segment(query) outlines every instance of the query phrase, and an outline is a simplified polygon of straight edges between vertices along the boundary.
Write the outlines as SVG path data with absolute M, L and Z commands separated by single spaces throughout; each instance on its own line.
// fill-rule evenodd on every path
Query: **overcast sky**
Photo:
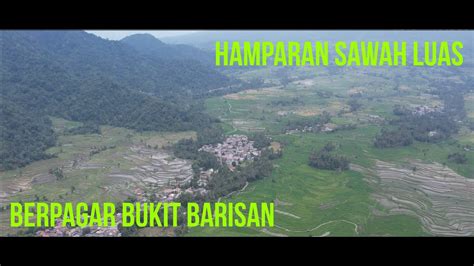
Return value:
M 151 30 L 147 31 L 137 30 L 138 31 L 130 30 L 86 30 L 87 32 L 92 33 L 103 38 L 113 40 L 119 40 L 127 36 L 138 33 L 148 33 L 153 35 L 158 38 L 187 34 L 192 33 L 197 31 L 181 30 Z

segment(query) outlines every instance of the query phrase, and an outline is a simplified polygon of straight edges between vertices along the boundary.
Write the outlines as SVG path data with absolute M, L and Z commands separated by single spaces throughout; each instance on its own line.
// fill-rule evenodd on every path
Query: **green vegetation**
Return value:
M 339 156 L 331 153 L 335 148 L 334 144 L 328 143 L 320 150 L 316 152 L 311 153 L 308 164 L 315 168 L 329 170 L 337 170 L 341 171 L 349 169 L 349 160 L 343 156 Z
M 468 160 L 466 154 L 457 153 L 453 153 L 448 155 L 448 160 L 454 162 L 458 164 L 465 164 Z
M 0 181 L 5 181 L 4 185 L 12 183 L 14 187 L 25 179 L 29 182 L 34 175 L 45 179 L 34 181 L 31 189 L 26 189 L 16 196 L 16 199 L 28 199 L 36 194 L 41 197 L 45 196 L 50 200 L 62 201 L 68 199 L 73 201 L 78 200 L 93 201 L 126 199 L 126 194 L 119 190 L 104 194 L 102 188 L 115 184 L 115 180 L 108 177 L 111 172 L 118 171 L 128 171 L 134 164 L 125 157 L 137 154 L 130 148 L 138 145 L 145 146 L 168 146 L 183 138 L 191 138 L 195 136 L 195 132 L 137 132 L 129 129 L 106 126 L 101 126 L 101 134 L 86 134 L 72 135 L 59 133 L 77 127 L 77 125 L 69 126 L 70 122 L 62 119 L 53 118 L 53 125 L 58 136 L 57 144 L 46 150 L 46 154 L 51 155 L 50 159 L 34 162 L 18 170 L 12 170 L 0 172 Z M 75 187 L 76 192 L 74 196 L 70 196 L 71 185 Z M 65 128 L 60 128 L 63 123 L 67 124 Z M 48 173 L 52 175 L 52 180 L 48 178 Z M 63 199 L 58 198 L 62 195 Z
M 369 235 L 376 236 L 430 236 L 419 227 L 419 222 L 416 218 L 404 215 L 391 215 L 389 216 L 375 216 L 369 219 L 366 227 L 366 231 L 371 233 Z
M 318 236 L 330 231 L 332 235 L 358 235 L 355 231 L 355 227 L 350 222 L 360 224 L 364 222 L 369 213 L 370 207 L 374 204 L 369 197 L 370 189 L 359 173 L 352 171 L 337 172 L 315 169 L 307 165 L 307 159 L 311 152 L 311 146 L 316 144 L 321 147 L 327 142 L 329 137 L 334 135 L 325 134 L 324 140 L 319 140 L 319 136 L 306 133 L 303 138 L 296 136 L 281 136 L 276 139 L 283 143 L 287 143 L 282 157 L 273 162 L 276 167 L 270 177 L 252 183 L 244 190 L 226 200 L 249 202 L 273 201 L 278 202 L 276 209 L 285 213 L 277 212 L 275 218 L 278 228 L 268 229 L 273 233 L 277 233 L 285 235 L 308 236 Z M 209 228 L 194 228 L 190 231 L 190 235 L 247 235 L 251 236 L 258 235 L 268 235 L 263 232 L 250 229 L 243 229 L 231 228 L 227 229 Z
M 283 146 L 283 156 L 273 161 L 275 171 L 268 177 L 251 183 L 244 189 L 222 200 L 237 202 L 275 201 L 277 211 L 275 220 L 277 227 L 260 231 L 250 228 L 192 228 L 188 235 L 195 236 L 221 235 L 230 236 L 353 236 L 364 235 L 387 236 L 421 236 L 430 235 L 422 227 L 420 220 L 416 217 L 407 215 L 389 215 L 372 196 L 381 191 L 374 170 L 376 160 L 405 165 L 414 159 L 429 163 L 438 162 L 464 176 L 474 178 L 474 167 L 468 163 L 460 164 L 448 159 L 449 154 L 459 153 L 465 154 L 468 161 L 474 159 L 474 154 L 468 145 L 474 143 L 472 133 L 463 129 L 464 123 L 453 122 L 458 117 L 433 113 L 421 117 L 414 116 L 406 106 L 419 106 L 427 103 L 446 106 L 447 100 L 430 87 L 429 77 L 436 75 L 424 69 L 415 70 L 421 73 L 410 73 L 405 70 L 390 70 L 375 69 L 363 74 L 364 78 L 357 76 L 357 70 L 345 73 L 315 74 L 316 70 L 307 71 L 314 75 L 305 80 L 305 69 L 292 70 L 293 76 L 300 75 L 296 81 L 289 81 L 285 88 L 269 88 L 245 91 L 207 100 L 206 104 L 209 114 L 219 116 L 226 134 L 263 132 Z M 307 159 L 319 152 L 331 155 L 335 158 L 344 158 L 345 163 L 351 162 L 350 169 L 343 172 L 310 167 Z M 283 134 L 289 127 L 300 128 L 317 125 L 324 122 L 330 122 L 345 130 L 335 130 L 331 132 L 312 131 Z M 264 76 L 266 80 L 278 81 L 278 75 L 269 69 L 260 69 L 241 74 L 248 76 Z M 348 88 L 358 88 L 356 99 L 347 93 Z M 438 131 L 441 135 L 433 139 L 427 139 L 430 131 Z M 257 131 L 261 126 L 265 131 Z M 380 147 L 392 147 L 387 150 Z
M 85 122 L 84 125 L 68 129 L 63 133 L 66 134 L 72 135 L 91 134 L 101 134 L 99 125 L 91 122 Z
M 264 134 L 260 132 L 256 132 L 258 133 L 254 133 L 249 136 L 249 140 L 254 141 L 253 146 L 258 149 L 263 149 L 269 147 L 271 143 L 271 140 Z
M 329 123 L 331 120 L 330 114 L 326 112 L 323 112 L 323 114 L 319 116 L 299 117 L 297 117 L 288 121 L 286 127 L 287 130 L 299 130 L 310 129 L 309 131 L 317 132 L 321 128 L 323 124 Z
M 192 139 L 182 139 L 175 143 L 172 148 L 175 155 L 179 158 L 195 160 L 203 156 L 197 150 L 204 145 L 213 144 L 224 141 L 224 133 L 222 129 L 219 124 L 213 124 L 209 127 L 203 128 L 199 128 L 197 132 L 197 136 L 196 140 Z
M 350 112 L 354 112 L 359 110 L 360 108 L 361 110 L 362 104 L 356 99 L 350 99 L 347 104 L 350 106 Z
M 133 157 L 140 156 L 140 152 L 160 147 L 156 152 L 161 155 L 167 155 L 168 160 L 173 161 L 172 153 L 162 149 L 170 146 L 179 140 L 185 138 L 189 139 L 196 138 L 196 133 L 191 131 L 183 132 L 139 132 L 129 129 L 106 126 L 100 126 L 101 134 L 65 134 L 74 128 L 82 127 L 82 123 L 51 117 L 52 127 L 57 138 L 56 145 L 48 148 L 45 152 L 49 159 L 45 159 L 31 163 L 19 169 L 0 171 L 0 185 L 8 197 L 1 198 L 0 203 L 3 207 L 6 201 L 38 201 L 75 202 L 81 201 L 90 202 L 119 202 L 129 199 L 132 182 L 110 175 L 119 173 L 123 174 L 136 175 L 133 169 L 147 164 L 146 162 L 131 160 Z M 4 235 L 9 233 L 13 234 L 18 232 L 9 227 L 9 212 L 0 212 L 0 232 Z M 139 151 L 134 149 L 140 147 Z
M 178 141 L 173 147 L 174 155 L 181 158 L 193 160 L 193 165 L 194 177 L 190 187 L 198 187 L 197 181 L 201 170 L 207 170 L 212 168 L 214 172 L 210 181 L 207 187 L 209 193 L 204 197 L 199 196 L 193 200 L 217 200 L 221 197 L 244 187 L 246 183 L 262 179 L 268 176 L 272 173 L 273 165 L 270 161 L 281 156 L 281 151 L 275 152 L 269 148 L 270 144 L 270 140 L 263 133 L 254 133 L 249 139 L 253 140 L 256 148 L 262 150 L 261 155 L 254 160 L 237 166 L 235 170 L 230 170 L 227 165 L 219 163 L 215 156 L 207 152 L 198 151 L 198 149 L 204 145 L 217 143 L 224 141 L 224 136 L 219 126 L 201 131 L 197 131 L 197 140 L 185 139 Z M 185 195 L 185 198 L 180 201 L 190 201 L 189 195 Z M 213 138 L 209 138 L 209 136 L 217 136 Z
M 120 42 L 127 44 L 146 56 L 160 59 L 180 61 L 187 61 L 191 60 L 199 62 L 206 65 L 213 65 L 214 61 L 213 52 L 202 50 L 189 45 L 174 45 L 166 44 L 156 38 L 150 34 L 133 34 L 122 39 Z M 209 80 L 198 80 L 198 82 L 205 82 Z M 197 63 L 195 67 L 200 66 Z
M 0 126 L 4 135 L 0 149 L 1 169 L 11 169 L 23 166 L 33 161 L 48 158 L 43 151 L 54 144 L 55 138 L 47 117 L 49 115 L 75 121 L 85 122 L 84 127 L 75 129 L 69 134 L 98 133 L 97 125 L 108 125 L 133 129 L 140 131 L 183 131 L 209 127 L 213 120 L 203 113 L 202 102 L 192 99 L 206 93 L 211 89 L 229 85 L 228 78 L 209 67 L 192 60 L 169 60 L 157 57 L 145 57 L 127 44 L 105 40 L 81 31 L 2 31 L 2 65 L 0 69 L 1 85 L 0 91 L 2 106 L 2 117 Z
M 34 161 L 51 158 L 51 155 L 44 153 L 46 149 L 54 145 L 56 140 L 56 136 L 51 128 L 51 120 L 46 117 L 37 115 L 33 112 L 29 112 L 9 102 L 2 101 L 0 111 L 0 170 L 11 169 L 15 167 L 19 167 L 24 166 Z
M 407 146 L 411 145 L 413 143 L 413 139 L 412 135 L 408 132 L 404 130 L 392 130 L 382 129 L 380 134 L 376 136 L 374 143 L 375 147 L 382 148 L 400 147 Z
M 231 172 L 225 165 L 218 168 L 218 173 L 214 175 L 209 184 L 210 193 L 207 199 L 210 200 L 215 200 L 230 193 L 241 189 L 245 186 L 246 182 L 251 182 L 262 179 L 269 176 L 272 173 L 273 165 L 269 157 L 270 153 L 267 151 L 255 160 L 243 166 L 239 166 L 237 170 Z
M 404 117 L 401 122 L 400 128 L 405 129 L 411 131 L 414 139 L 418 141 L 425 142 L 438 142 L 447 139 L 458 131 L 459 127 L 454 119 L 445 114 L 439 113 L 432 113 L 420 116 L 412 116 Z
M 137 201 L 133 184 L 142 182 L 148 175 L 157 176 L 164 169 L 156 170 L 161 161 L 170 168 L 180 165 L 191 182 L 182 188 L 202 188 L 198 178 L 202 170 L 215 169 L 207 184 L 209 194 L 182 193 L 178 200 L 185 203 L 191 200 L 201 201 L 275 202 L 276 227 L 259 230 L 252 228 L 180 228 L 175 231 L 148 229 L 121 229 L 124 235 L 275 236 L 418 236 L 431 235 L 418 215 L 404 212 L 401 203 L 386 207 L 378 196 L 384 194 L 389 202 L 393 191 L 407 192 L 400 199 L 416 199 L 420 205 L 431 209 L 430 198 L 417 187 L 400 185 L 397 174 L 419 180 L 425 185 L 438 175 L 445 181 L 449 172 L 462 186 L 463 177 L 474 178 L 474 132 L 472 62 L 458 68 L 325 68 L 278 68 L 227 69 L 219 73 L 205 64 L 206 53 L 191 47 L 181 49 L 161 42 L 150 36 L 136 36 L 117 42 L 106 41 L 82 32 L 48 32 L 2 32 L 1 99 L 0 186 L 5 188 L 0 204 L 11 200 L 50 201 Z M 230 134 L 246 134 L 263 153 L 258 159 L 237 164 L 233 170 L 223 165 L 210 153 L 197 151 L 202 145 L 220 143 Z M 0 213 L 0 232 L 9 233 L 7 213 Z M 426 106 L 437 111 L 412 112 L 414 107 Z M 446 200 L 439 194 L 441 204 L 459 204 L 453 200 Z M 144 185 L 142 194 L 149 195 L 153 189 Z M 165 187 L 175 186 L 168 180 L 160 184 Z M 154 194 L 148 199 L 158 200 Z
M 472 89 L 467 86 L 461 86 L 455 83 L 443 82 L 435 85 L 443 87 L 433 91 L 433 94 L 437 95 L 444 101 L 444 110 L 440 111 L 433 109 L 417 111 L 411 111 L 407 108 L 396 104 L 392 112 L 400 118 L 391 120 L 390 124 L 396 128 L 391 130 L 384 128 L 376 138 L 374 144 L 376 147 L 383 148 L 412 145 L 413 141 L 430 142 L 437 142 L 448 139 L 452 135 L 459 131 L 459 122 L 467 116 L 464 107 L 464 94 Z

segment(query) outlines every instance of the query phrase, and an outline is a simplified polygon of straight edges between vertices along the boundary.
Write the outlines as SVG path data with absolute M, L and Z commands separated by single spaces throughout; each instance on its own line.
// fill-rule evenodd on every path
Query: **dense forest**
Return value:
M 88 121 L 83 124 L 83 125 L 77 127 L 69 128 L 71 129 L 67 129 L 63 132 L 65 135 L 69 135 L 88 134 L 101 134 L 100 126 L 96 123 Z
M 223 142 L 225 138 L 223 129 L 217 124 L 213 124 L 208 127 L 201 127 L 197 129 L 197 140 L 189 139 L 182 139 L 172 146 L 173 153 L 180 158 L 192 160 L 197 160 L 199 155 L 198 149 L 204 145 L 211 144 L 215 144 L 221 142 Z
M 468 161 L 467 157 L 465 153 L 460 153 L 456 152 L 448 155 L 448 160 L 454 162 L 458 164 L 464 164 Z
M 273 168 L 273 164 L 271 160 L 271 151 L 267 150 L 264 150 L 261 156 L 255 160 L 250 162 L 236 171 L 231 171 L 226 167 L 219 168 L 219 172 L 211 180 L 208 186 L 210 190 L 209 198 L 215 200 L 222 196 L 226 195 L 233 191 L 240 189 L 244 186 L 246 182 L 250 182 L 258 180 L 271 175 Z
M 323 148 L 317 151 L 311 153 L 309 157 L 308 164 L 312 167 L 320 169 L 329 170 L 338 170 L 340 171 L 349 169 L 349 160 L 345 157 L 334 153 L 336 146 L 331 143 L 327 143 Z
M 44 150 L 54 144 L 54 136 L 48 116 L 55 116 L 76 121 L 87 122 L 88 127 L 81 130 L 98 132 L 93 127 L 100 125 L 110 125 L 129 128 L 141 131 L 146 130 L 169 131 L 186 130 L 209 127 L 214 120 L 204 113 L 202 101 L 194 99 L 212 89 L 228 85 L 228 79 L 216 71 L 193 60 L 171 60 L 144 56 L 128 45 L 117 41 L 109 41 L 81 31 L 0 31 L 2 41 L 1 45 L 2 61 L 0 68 L 0 99 L 2 103 L 2 114 L 0 125 L 5 136 L 2 140 L 1 150 L 2 158 L 2 169 L 10 169 L 24 165 L 32 161 L 45 158 Z
M 381 133 L 376 136 L 374 144 L 377 147 L 382 148 L 403 146 L 407 146 L 412 144 L 414 140 L 422 142 L 430 142 L 434 143 L 448 138 L 459 130 L 459 125 L 448 114 L 439 112 L 427 113 L 429 114 L 419 115 L 411 114 L 405 115 L 401 115 L 399 119 L 391 121 L 392 126 L 393 125 L 397 127 L 391 130 L 389 129 L 382 129 Z
M 55 144 L 56 138 L 51 127 L 51 120 L 43 116 L 39 116 L 33 112 L 28 112 L 18 106 L 8 102 L 0 98 L 2 108 L 0 108 L 0 169 L 10 169 L 14 167 L 23 166 L 33 161 L 50 158 L 51 157 L 44 153 L 44 150 Z
M 255 132 L 249 136 L 249 140 L 254 141 L 253 146 L 258 149 L 263 149 L 269 147 L 271 143 L 271 139 L 261 132 Z
M 183 58 L 179 60 L 163 58 L 156 56 L 144 55 L 129 45 L 120 41 L 104 40 L 94 35 L 81 31 L 3 31 L 3 45 L 5 49 L 25 49 L 15 44 L 20 38 L 30 49 L 34 50 L 35 54 L 26 56 L 26 60 L 41 55 L 49 58 L 62 68 L 76 75 L 83 80 L 87 80 L 97 76 L 105 77 L 115 83 L 136 90 L 155 94 L 162 97 L 166 95 L 172 97 L 176 94 L 198 94 L 213 89 L 228 85 L 228 78 L 213 69 L 194 60 L 187 60 Z

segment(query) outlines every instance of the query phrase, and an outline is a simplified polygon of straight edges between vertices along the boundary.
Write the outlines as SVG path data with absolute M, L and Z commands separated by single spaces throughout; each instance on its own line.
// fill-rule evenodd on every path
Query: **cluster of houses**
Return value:
M 120 237 L 121 234 L 117 226 L 120 222 L 117 222 L 116 226 L 101 227 L 97 226 L 87 227 L 82 228 L 78 227 L 70 227 L 62 226 L 62 220 L 58 219 L 55 226 L 51 228 L 47 228 L 40 230 L 36 231 L 36 236 L 43 237 Z M 116 216 L 116 221 L 122 221 L 121 213 L 117 213 Z
M 147 184 L 147 188 L 138 187 L 133 190 L 133 194 L 137 201 L 142 202 L 158 201 L 165 202 L 175 201 L 183 194 L 189 194 L 193 196 L 205 196 L 208 192 L 207 186 L 212 177 L 218 170 L 212 168 L 207 170 L 201 169 L 197 181 L 197 185 L 189 186 L 191 179 L 179 182 L 173 185 L 168 184 L 168 188 L 163 189 L 162 186 L 154 184 Z M 200 151 L 204 151 L 215 155 L 222 165 L 227 165 L 230 170 L 234 170 L 236 166 L 247 160 L 251 161 L 261 155 L 261 151 L 254 147 L 254 141 L 249 140 L 247 136 L 243 135 L 230 135 L 224 142 L 213 145 L 205 145 L 198 150 Z
M 289 135 L 293 134 L 309 132 L 314 132 L 314 127 L 310 126 L 304 126 L 303 128 L 299 129 L 300 128 L 290 129 L 286 130 L 285 134 Z
M 209 192 L 204 188 L 207 184 L 206 182 L 204 185 L 201 185 L 197 188 L 187 187 L 189 188 L 184 188 L 180 186 L 175 186 L 170 188 L 162 189 L 158 191 L 150 191 L 146 192 L 141 188 L 137 188 L 134 190 L 134 194 L 137 201 L 142 202 L 149 202 L 153 201 L 168 202 L 176 201 L 183 193 L 187 193 L 193 195 L 205 195 Z
M 208 192 L 206 189 L 202 188 L 194 188 L 190 187 L 186 188 L 176 187 L 177 188 L 173 188 L 165 189 L 162 193 L 164 198 L 160 201 L 167 202 L 175 201 L 180 195 L 185 193 L 188 194 L 195 196 L 195 195 L 199 195 L 203 196 L 207 194 Z
M 249 140 L 247 136 L 243 135 L 232 135 L 227 138 L 223 143 L 219 143 L 216 145 L 205 145 L 198 150 L 208 152 L 214 154 L 221 163 L 221 164 L 225 164 L 232 170 L 238 165 L 247 160 L 253 160 L 261 154 L 259 150 L 253 146 L 254 142 Z
M 376 124 L 384 122 L 385 120 L 384 118 L 378 115 L 368 114 L 368 122 L 373 123 L 378 123 Z
M 293 134 L 311 132 L 332 132 L 337 129 L 337 125 L 332 123 L 327 123 L 322 125 L 318 124 L 315 126 L 305 126 L 302 128 L 290 129 L 286 130 L 285 134 L 289 135 Z
M 441 112 L 442 110 L 442 108 L 438 106 L 432 107 L 425 105 L 419 105 L 421 106 L 416 106 L 412 112 L 413 115 L 417 115 L 421 116 L 429 113 L 436 112 Z

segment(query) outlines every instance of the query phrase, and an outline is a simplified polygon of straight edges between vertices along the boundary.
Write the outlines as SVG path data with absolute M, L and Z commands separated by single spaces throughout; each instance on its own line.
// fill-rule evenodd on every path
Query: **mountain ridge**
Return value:
M 47 157 L 45 150 L 54 144 L 55 136 L 48 115 L 76 121 L 130 128 L 137 130 L 173 131 L 190 130 L 207 126 L 212 122 L 211 118 L 202 112 L 202 101 L 192 99 L 207 92 L 211 88 L 215 88 L 226 84 L 228 78 L 200 64 L 186 61 L 160 60 L 146 57 L 124 44 L 117 41 L 109 41 L 81 31 L 0 31 L 2 59 L 0 67 L 0 100 L 2 104 L 2 118 L 0 124 L 3 136 L 0 149 L 1 169 L 11 169 Z M 40 124 L 32 123 L 31 117 L 36 121 L 46 121 Z M 15 134 L 25 136 L 24 138 L 14 138 Z M 24 119 L 14 113 L 23 113 Z
M 163 59 L 184 60 L 193 60 L 210 67 L 214 62 L 214 56 L 212 52 L 202 50 L 193 46 L 184 44 L 167 44 L 150 34 L 144 33 L 130 35 L 120 40 L 120 42 L 124 43 L 132 47 L 141 53 L 150 56 Z

